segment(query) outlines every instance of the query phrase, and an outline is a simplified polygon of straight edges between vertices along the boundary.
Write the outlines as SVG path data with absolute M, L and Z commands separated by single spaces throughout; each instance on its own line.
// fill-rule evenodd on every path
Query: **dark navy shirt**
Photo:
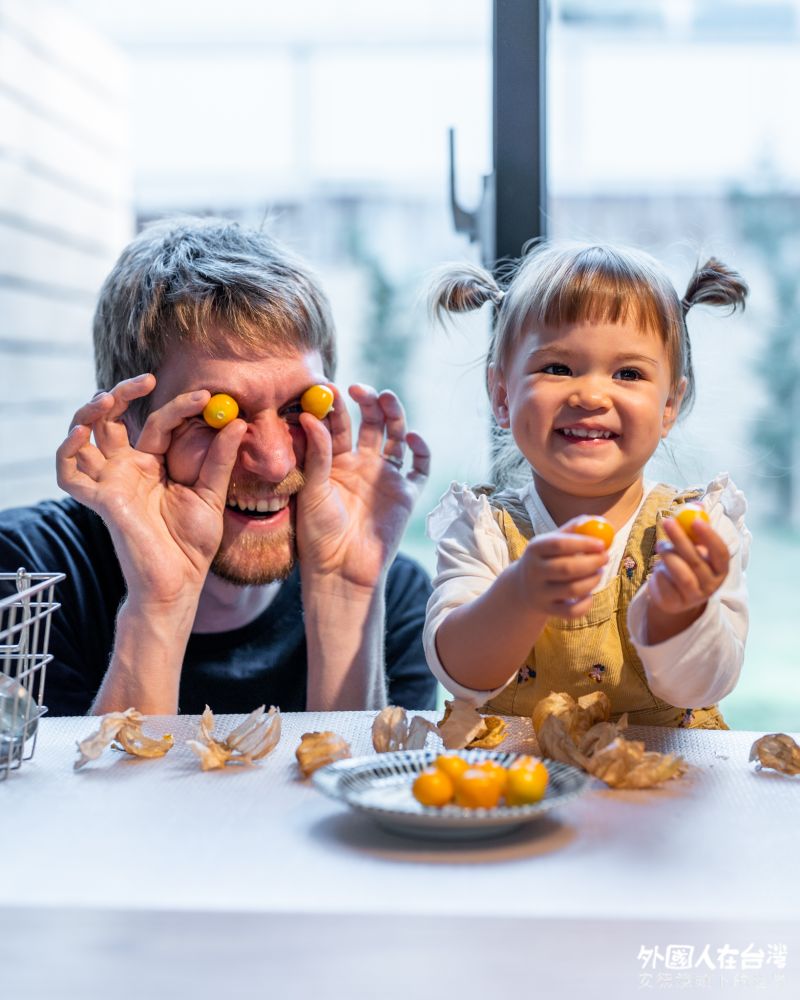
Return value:
M 115 619 L 126 589 L 110 536 L 101 518 L 71 498 L 0 512 L 0 571 L 14 571 L 21 566 L 33 572 L 60 571 L 67 579 L 56 587 L 56 598 L 62 606 L 52 616 L 49 648 L 54 660 L 47 667 L 44 700 L 51 715 L 83 715 L 89 710 L 105 674 L 112 649 Z M 266 702 L 287 711 L 304 711 L 306 704 L 307 655 L 302 608 L 299 570 L 296 566 L 267 609 L 248 625 L 229 632 L 191 635 L 186 649 L 179 692 L 179 711 L 192 714 L 201 713 L 207 704 L 217 713 L 245 713 Z M 409 558 L 399 554 L 389 570 L 386 590 L 385 655 L 389 703 L 414 710 L 435 708 L 436 682 L 425 661 L 421 637 L 430 582 L 422 568 Z

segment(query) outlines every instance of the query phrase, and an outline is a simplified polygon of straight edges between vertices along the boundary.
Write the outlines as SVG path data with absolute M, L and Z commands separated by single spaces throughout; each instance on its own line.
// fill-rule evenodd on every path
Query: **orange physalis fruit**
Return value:
M 533 767 L 521 766 L 509 768 L 505 795 L 507 804 L 511 806 L 531 804 L 540 801 L 544 796 L 549 778 L 548 772 L 544 764 L 540 762 Z
M 455 798 L 456 804 L 464 808 L 493 808 L 498 805 L 502 794 L 501 786 L 492 773 L 478 767 L 472 767 L 467 770 L 455 781 Z
M 585 515 L 575 520 L 577 521 L 570 526 L 569 530 L 573 533 L 581 534 L 597 538 L 601 541 L 606 549 L 610 548 L 615 534 L 614 529 L 611 524 L 606 518 L 599 515 L 595 516 L 591 515 Z
M 454 791 L 453 781 L 445 772 L 437 768 L 427 768 L 420 773 L 414 781 L 412 787 L 412 794 L 422 805 L 427 806 L 440 807 L 446 805 L 452 800 Z
M 710 524 L 709 516 L 703 507 L 697 503 L 686 503 L 674 516 L 675 519 L 690 538 L 692 541 L 696 541 L 694 529 L 695 523 L 698 519 Z
M 232 397 L 224 393 L 219 393 L 212 396 L 203 411 L 203 417 L 207 424 L 216 429 L 220 429 L 235 419 L 238 415 L 239 410 L 238 405 Z
M 331 389 L 327 385 L 319 384 L 310 387 L 303 393 L 300 399 L 300 403 L 303 411 L 311 414 L 320 420 L 324 419 L 332 409 L 334 401 L 334 395 Z
M 434 766 L 438 769 L 443 771 L 453 782 L 469 768 L 469 764 L 465 758 L 455 754 L 438 755 L 434 762 Z
M 488 773 L 499 786 L 501 795 L 505 792 L 508 776 L 508 772 L 501 764 L 494 760 L 488 759 L 472 766 Z

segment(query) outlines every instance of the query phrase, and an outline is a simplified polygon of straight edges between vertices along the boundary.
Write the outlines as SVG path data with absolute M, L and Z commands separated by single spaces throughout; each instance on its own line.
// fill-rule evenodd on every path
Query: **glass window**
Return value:
M 800 370 L 798 276 L 800 265 L 800 120 L 785 112 L 787 98 L 800 85 L 800 12 L 795 2 L 754 3 L 743 0 L 650 0 L 553 0 L 550 11 L 548 102 L 549 225 L 552 236 L 619 241 L 644 247 L 665 263 L 681 293 L 695 264 L 713 254 L 738 269 L 751 286 L 746 313 L 730 317 L 699 307 L 688 315 L 697 377 L 697 405 L 654 463 L 653 475 L 671 482 L 704 484 L 726 470 L 749 499 L 748 522 L 754 537 L 749 574 L 751 629 L 742 680 L 722 706 L 728 722 L 738 728 L 795 730 L 800 712 L 800 682 L 796 668 L 797 565 L 800 560 L 800 391 L 797 387 Z

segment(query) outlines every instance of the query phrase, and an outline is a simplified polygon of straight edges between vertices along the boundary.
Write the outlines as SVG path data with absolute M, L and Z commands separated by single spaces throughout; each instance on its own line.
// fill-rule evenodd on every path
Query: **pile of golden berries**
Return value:
M 515 806 L 536 803 L 544 797 L 549 777 L 547 769 L 541 760 L 531 756 L 519 756 L 506 767 L 491 758 L 474 764 L 458 754 L 445 754 L 437 757 L 431 766 L 422 771 L 413 782 L 412 791 L 414 798 L 424 806 L 441 807 L 451 804 L 470 809 L 493 808 L 501 804 Z

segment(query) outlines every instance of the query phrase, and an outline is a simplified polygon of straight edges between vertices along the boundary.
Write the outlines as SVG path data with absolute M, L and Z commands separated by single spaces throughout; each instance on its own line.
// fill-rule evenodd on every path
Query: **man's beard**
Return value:
M 296 560 L 295 528 L 290 522 L 282 532 L 264 535 L 242 531 L 226 542 L 224 538 L 212 562 L 211 571 L 222 579 L 239 586 L 259 585 L 284 580 L 290 575 Z M 304 479 L 300 470 L 293 470 L 271 493 L 278 496 L 294 495 L 304 484 Z M 244 495 L 263 495 L 263 486 L 260 481 L 253 480 L 249 489 L 246 482 L 236 482 Z

